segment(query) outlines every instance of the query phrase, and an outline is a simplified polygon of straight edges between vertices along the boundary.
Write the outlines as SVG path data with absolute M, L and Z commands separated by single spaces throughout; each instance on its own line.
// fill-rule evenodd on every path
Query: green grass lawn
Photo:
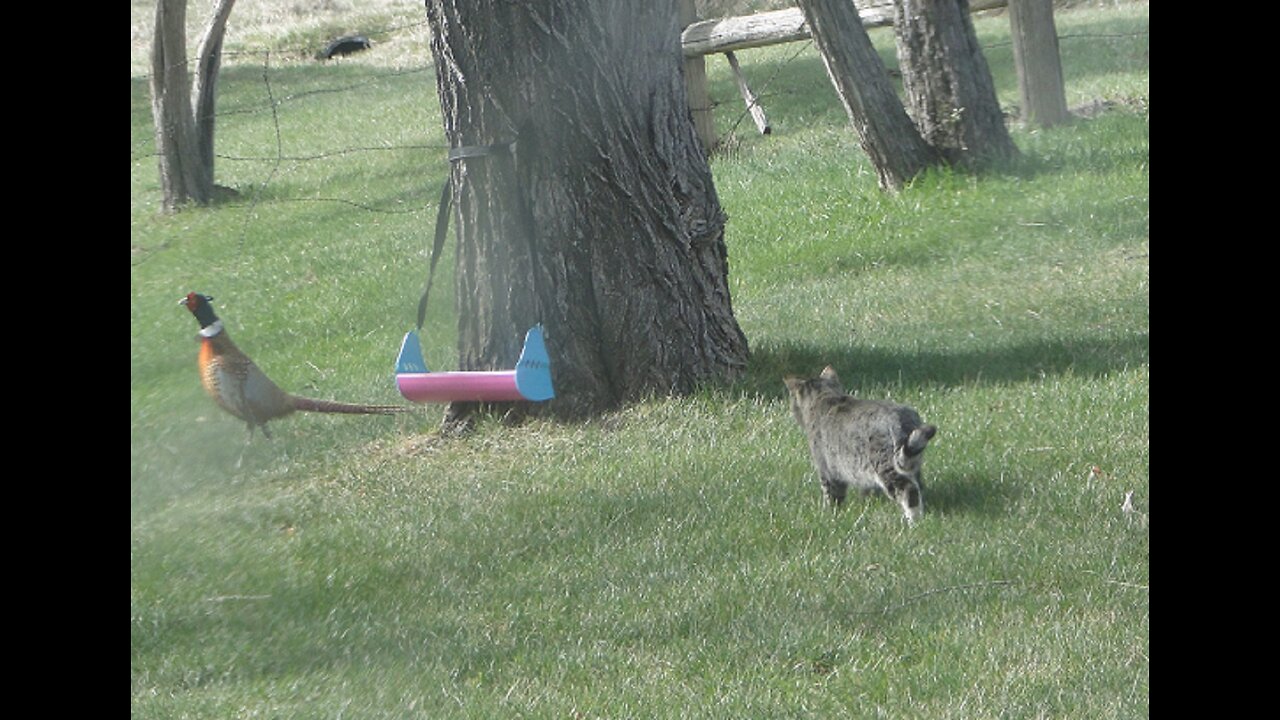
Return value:
M 203 396 L 195 370 L 195 322 L 176 302 L 190 289 L 211 293 L 234 338 L 284 387 L 304 395 L 367 402 L 397 402 L 391 367 L 401 334 L 412 326 L 445 161 L 431 70 L 356 59 L 323 65 L 246 56 L 223 71 L 218 178 L 242 197 L 217 207 L 160 216 L 145 77 L 131 77 L 131 717 L 638 717 L 1131 718 L 1149 715 L 1149 5 L 1110 3 L 1059 12 L 1070 105 L 1106 105 L 1094 118 L 1050 131 L 1015 130 L 1023 161 L 1002 175 L 931 174 L 897 196 L 881 194 L 813 50 L 796 44 L 738 54 L 774 125 L 773 136 L 754 136 L 722 58 L 708 60 L 721 132 L 734 139 L 712 165 L 726 212 L 735 309 L 754 353 L 743 380 L 687 398 L 658 398 L 582 424 L 485 422 L 466 438 L 438 436 L 439 407 L 399 417 L 293 416 L 245 446 L 245 428 Z M 890 501 L 854 498 L 839 513 L 823 507 L 803 437 L 789 415 L 781 375 L 816 371 L 829 362 L 858 393 L 910 403 L 941 430 L 926 454 L 926 518 L 910 528 Z M 1006 17 L 977 21 L 1004 104 L 1017 104 Z M 428 363 L 453 366 L 450 283 L 439 277 L 426 335 Z M 891 35 L 873 34 L 892 62 Z

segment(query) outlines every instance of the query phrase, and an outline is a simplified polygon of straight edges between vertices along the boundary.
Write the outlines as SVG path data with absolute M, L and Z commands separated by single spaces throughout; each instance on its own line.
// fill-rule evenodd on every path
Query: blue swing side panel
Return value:
M 405 397 L 416 402 L 495 401 L 527 400 L 537 402 L 553 399 L 555 395 L 552 383 L 549 358 L 546 349 L 541 326 L 536 326 L 527 333 L 523 350 L 515 370 L 497 371 L 429 372 L 421 352 L 417 330 L 406 333 L 396 363 L 397 386 Z
M 429 373 L 421 352 L 419 337 L 416 330 L 410 330 L 404 337 L 396 362 L 396 374 Z
M 520 358 L 517 363 L 515 380 L 518 391 L 525 399 L 536 402 L 549 400 L 555 397 L 550 368 L 550 359 L 546 349 L 541 325 L 536 325 L 528 331 Z

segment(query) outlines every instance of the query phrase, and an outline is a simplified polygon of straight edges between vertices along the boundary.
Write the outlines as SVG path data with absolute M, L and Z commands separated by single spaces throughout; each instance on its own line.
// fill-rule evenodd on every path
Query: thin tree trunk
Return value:
M 196 141 L 187 66 L 185 34 L 186 0 L 157 0 L 151 74 L 152 106 L 164 207 L 168 211 L 175 210 L 187 201 L 207 203 L 211 194 L 211 183 L 204 183 L 199 152 Z
M 1049 127 L 1066 122 L 1071 118 L 1066 102 L 1063 74 L 1053 10 L 1052 0 L 1010 0 L 1009 7 L 1015 63 L 1017 71 L 1023 122 L 1044 127 Z
M 1016 156 L 1017 150 L 1006 128 L 987 63 L 978 44 L 966 0 L 895 0 L 895 25 L 898 51 L 909 109 L 924 137 L 952 165 L 979 168 L 998 163 Z
M 220 68 L 222 47 L 228 19 L 236 0 L 219 0 L 198 46 L 196 74 L 193 93 L 195 97 L 194 115 L 200 161 L 201 182 L 209 187 L 211 192 L 214 184 L 214 139 L 216 104 L 216 87 Z
M 151 88 L 160 180 L 165 211 L 173 212 L 187 202 L 207 204 L 214 198 L 214 132 L 217 80 L 226 25 L 235 0 L 219 0 L 200 41 L 194 81 L 190 76 L 186 54 L 186 0 L 157 0 L 153 42 Z
M 886 69 L 870 40 L 851 0 L 800 0 L 807 25 L 819 49 L 828 73 L 867 154 L 876 168 L 881 186 L 886 189 L 898 189 L 923 170 L 939 162 L 939 156 L 923 139 L 907 114 L 890 80 Z
M 446 138 L 452 147 L 492 148 L 453 163 L 458 243 L 456 274 L 460 366 L 465 369 L 512 367 L 525 331 L 536 322 L 544 325 L 557 397 L 545 407 L 559 416 L 582 416 L 650 395 L 689 392 L 702 384 L 733 376 L 745 366 L 748 345 L 731 311 L 723 214 L 691 119 L 685 90 L 676 3 L 580 2 L 509 3 L 502 0 L 426 0 Z

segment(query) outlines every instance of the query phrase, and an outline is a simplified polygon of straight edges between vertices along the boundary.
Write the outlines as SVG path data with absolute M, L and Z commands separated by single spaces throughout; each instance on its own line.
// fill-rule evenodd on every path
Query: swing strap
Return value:
M 429 262 L 429 270 L 425 288 L 418 305 L 417 314 L 417 329 L 421 330 L 424 324 L 430 291 L 432 287 L 435 271 L 448 229 L 453 192 L 452 169 L 450 169 L 443 184 L 436 221 L 434 239 Z M 502 152 L 509 153 L 515 141 L 511 140 L 504 142 L 482 146 L 467 146 L 452 148 L 448 150 L 448 159 L 451 163 L 466 159 L 484 157 Z

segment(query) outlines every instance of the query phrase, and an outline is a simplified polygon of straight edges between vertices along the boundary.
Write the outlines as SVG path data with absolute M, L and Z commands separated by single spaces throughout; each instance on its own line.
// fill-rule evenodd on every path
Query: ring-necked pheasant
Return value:
M 353 414 L 393 414 L 407 411 L 402 406 L 354 404 L 310 399 L 289 394 L 282 390 L 257 367 L 255 363 L 234 344 L 210 304 L 213 298 L 192 292 L 180 301 L 195 317 L 200 324 L 198 365 L 204 389 L 222 409 L 246 422 L 251 436 L 255 427 L 260 427 L 266 437 L 271 438 L 266 423 L 298 411 Z

